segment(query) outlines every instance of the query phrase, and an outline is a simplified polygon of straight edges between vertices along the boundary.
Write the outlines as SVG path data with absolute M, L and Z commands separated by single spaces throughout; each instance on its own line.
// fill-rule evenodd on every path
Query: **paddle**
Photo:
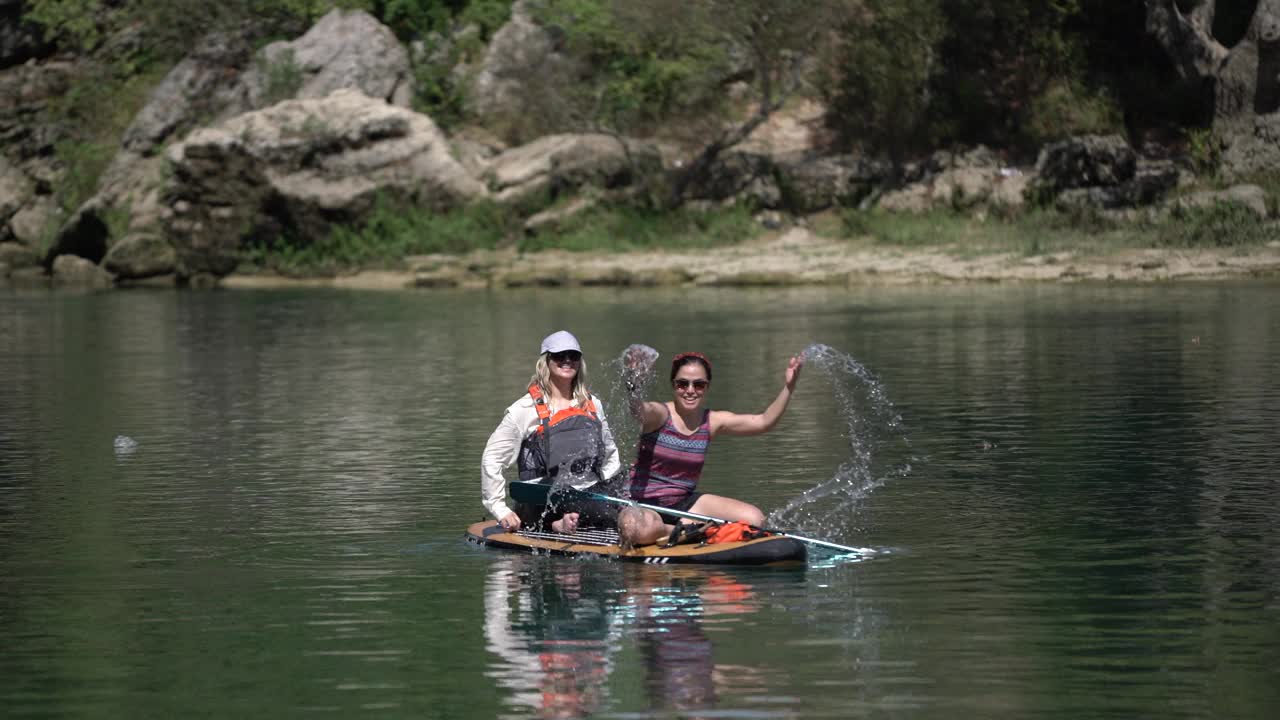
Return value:
M 549 505 L 548 497 L 553 489 L 557 496 L 563 497 L 576 495 L 590 499 L 652 510 L 660 514 L 698 520 L 722 523 L 729 522 L 720 518 L 646 504 L 606 494 L 537 482 L 523 481 L 512 481 L 510 485 L 511 495 L 515 501 L 536 505 Z M 774 528 L 754 528 L 773 534 L 792 538 L 799 541 L 844 552 L 862 555 L 873 554 L 874 550 L 870 548 L 857 548 L 802 536 Z

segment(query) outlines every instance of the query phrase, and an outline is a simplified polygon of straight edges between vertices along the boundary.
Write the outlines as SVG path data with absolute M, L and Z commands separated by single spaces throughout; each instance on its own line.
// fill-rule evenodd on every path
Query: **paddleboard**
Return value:
M 658 564 L 770 565 L 792 565 L 805 563 L 807 555 L 806 547 L 802 542 L 786 536 L 770 536 L 747 541 L 706 545 L 694 544 L 678 545 L 668 548 L 650 545 L 633 548 L 620 547 L 615 530 L 581 529 L 571 535 L 523 530 L 509 533 L 495 521 L 480 521 L 467 528 L 465 536 L 468 541 L 480 545 L 508 550 L 571 556 L 591 556 L 627 562 Z

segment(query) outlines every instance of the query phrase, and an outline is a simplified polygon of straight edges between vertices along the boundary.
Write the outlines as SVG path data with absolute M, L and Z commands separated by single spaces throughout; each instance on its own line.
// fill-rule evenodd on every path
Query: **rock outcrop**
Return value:
M 203 273 L 224 275 L 234 269 L 244 242 L 288 236 L 302 242 L 328 234 L 333 223 L 354 221 L 370 209 L 378 196 L 444 209 L 485 197 L 487 190 L 450 155 L 447 139 L 429 118 L 350 90 L 341 90 L 321 99 L 289 101 L 240 116 L 213 127 L 199 129 L 167 152 L 173 174 L 164 191 L 164 235 L 177 251 L 177 270 L 183 277 Z
M 586 186 L 607 190 L 641 187 L 647 182 L 660 178 L 663 170 L 661 155 L 656 145 L 647 142 L 601 134 L 564 134 L 547 136 L 530 143 L 503 152 L 489 161 L 484 177 L 495 198 L 500 202 L 515 204 L 542 196 L 551 197 Z
M 482 59 L 471 77 L 466 93 L 467 111 L 474 116 L 488 118 L 500 124 L 506 124 L 529 113 L 531 107 L 546 107 L 544 102 L 531 102 L 532 96 L 568 87 L 571 80 L 571 64 L 559 50 L 558 33 L 537 23 L 530 12 L 528 0 L 517 0 L 512 4 L 510 20 L 493 35 Z
M 1024 194 L 1029 181 L 1028 176 L 1019 169 L 1006 166 L 988 148 L 980 146 L 964 153 L 938 152 L 922 163 L 908 170 L 907 177 L 911 182 L 901 188 L 886 193 L 878 199 L 878 207 L 889 211 L 917 213 L 939 208 L 966 209 L 982 206 L 1016 208 L 1024 204 Z
M 364 94 L 404 108 L 410 107 L 412 99 L 410 62 L 408 52 L 391 30 L 364 11 L 334 9 L 319 20 L 306 34 L 291 42 L 276 42 L 264 47 L 245 78 L 250 106 L 260 108 L 288 98 L 311 99 L 322 98 L 339 89 L 358 89 Z

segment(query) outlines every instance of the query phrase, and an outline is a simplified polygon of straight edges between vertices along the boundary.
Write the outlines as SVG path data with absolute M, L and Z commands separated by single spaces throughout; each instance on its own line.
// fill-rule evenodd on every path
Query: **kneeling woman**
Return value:
M 756 506 L 739 500 L 696 491 L 709 443 L 717 435 L 756 435 L 770 431 L 784 414 L 799 377 L 803 362 L 800 357 L 792 357 L 784 374 L 784 385 L 775 400 L 760 414 L 741 414 L 720 410 L 706 410 L 703 406 L 712 375 L 711 362 L 701 353 L 684 353 L 674 357 L 671 368 L 672 402 L 662 403 L 631 398 L 631 411 L 642 424 L 642 433 L 630 479 L 630 498 L 635 501 L 759 526 L 764 522 L 764 515 Z M 628 507 L 619 518 L 623 538 L 635 545 L 654 543 L 669 534 L 672 529 L 656 511 Z
M 580 523 L 601 527 L 616 526 L 617 506 L 596 501 L 574 500 L 551 507 L 518 503 L 513 510 L 506 502 L 506 483 L 502 471 L 518 460 L 519 480 L 567 484 L 579 490 L 604 491 L 596 484 L 615 475 L 620 468 L 618 452 L 599 399 L 588 392 L 581 348 L 576 338 L 565 330 L 544 338 L 527 393 L 510 405 L 486 445 L 482 458 L 482 498 L 485 508 L 507 530 L 514 531 L 522 527 L 541 528 L 548 524 L 557 532 L 573 532 Z

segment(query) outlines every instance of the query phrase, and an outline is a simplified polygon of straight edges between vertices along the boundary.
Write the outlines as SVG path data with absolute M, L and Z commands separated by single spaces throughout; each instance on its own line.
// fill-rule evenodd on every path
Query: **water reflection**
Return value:
M 506 554 L 494 559 L 485 586 L 485 636 L 487 650 L 497 657 L 487 674 L 507 691 L 506 704 L 524 716 L 544 718 L 590 717 L 623 702 L 610 694 L 610 687 L 630 684 L 627 678 L 613 678 L 623 653 L 637 651 L 648 707 L 656 717 L 676 711 L 689 718 L 715 710 L 721 697 L 768 693 L 770 684 L 785 681 L 776 668 L 753 665 L 749 656 L 732 663 L 715 662 L 714 645 L 704 626 L 731 623 L 761 610 L 761 602 L 748 574 L 709 568 L 675 568 Z
M 615 591 L 620 585 L 619 567 L 607 562 L 560 562 L 553 559 L 512 555 L 495 559 L 485 585 L 485 647 L 500 659 L 487 674 L 509 692 L 508 703 L 537 717 L 550 718 L 586 717 L 599 710 L 606 694 L 606 681 L 613 668 L 613 657 L 619 649 L 619 626 L 622 620 Z

